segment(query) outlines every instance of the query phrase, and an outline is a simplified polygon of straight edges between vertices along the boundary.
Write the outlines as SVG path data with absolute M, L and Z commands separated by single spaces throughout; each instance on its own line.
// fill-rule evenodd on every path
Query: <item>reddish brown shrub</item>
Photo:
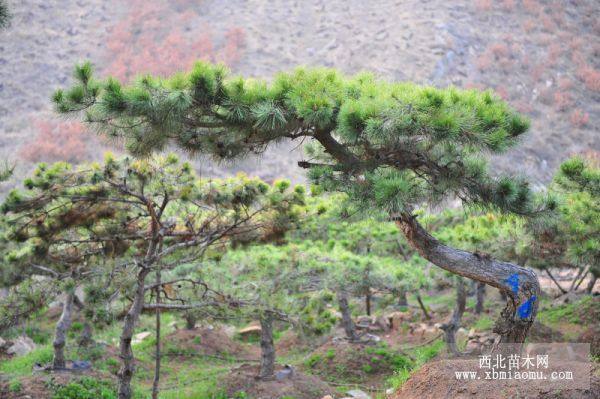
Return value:
M 584 84 L 587 89 L 593 91 L 600 91 L 600 72 L 589 65 L 585 64 L 577 68 L 576 73 L 578 77 Z
M 579 128 L 583 127 L 587 125 L 589 121 L 589 114 L 578 109 L 576 109 L 571 112 L 569 119 L 572 125 L 578 128 Z
M 515 6 L 515 0 L 503 0 L 501 5 L 504 10 L 510 11 L 514 10 Z
M 529 33 L 534 30 L 537 25 L 535 21 L 531 19 L 527 19 L 523 24 L 523 28 L 525 31 L 525 32 Z
M 493 61 L 493 57 L 490 53 L 486 51 L 477 58 L 476 62 L 477 68 L 481 71 L 485 71 L 489 69 L 492 65 Z
M 564 111 L 571 107 L 572 106 L 574 102 L 572 97 L 570 93 L 566 92 L 558 91 L 554 93 L 554 104 L 557 110 L 560 111 Z
M 200 59 L 223 62 L 232 65 L 239 61 L 241 48 L 244 40 L 244 31 L 240 28 L 233 28 L 226 35 L 225 43 L 221 48 L 215 49 L 210 31 L 206 26 L 197 27 L 194 23 L 195 13 L 189 9 L 180 13 L 166 1 L 147 2 L 143 0 L 130 0 L 130 10 L 123 19 L 114 26 L 107 41 L 107 58 L 111 60 L 103 71 L 122 80 L 129 79 L 135 75 L 145 73 L 162 76 L 166 76 L 178 71 L 189 69 L 196 60 Z
M 493 5 L 493 1 L 491 0 L 475 0 L 475 6 L 478 11 L 481 11 L 486 12 L 491 10 Z
M 25 159 L 32 162 L 54 162 L 58 161 L 79 162 L 89 158 L 90 153 L 90 149 L 97 147 L 98 143 L 96 137 L 89 133 L 86 133 L 84 125 L 78 122 L 67 122 L 47 120 L 39 120 L 34 123 L 37 130 L 37 134 L 33 140 L 20 148 L 20 155 Z
M 527 12 L 534 14 L 537 14 L 542 11 L 542 8 L 539 3 L 535 0 L 523 0 L 523 6 Z

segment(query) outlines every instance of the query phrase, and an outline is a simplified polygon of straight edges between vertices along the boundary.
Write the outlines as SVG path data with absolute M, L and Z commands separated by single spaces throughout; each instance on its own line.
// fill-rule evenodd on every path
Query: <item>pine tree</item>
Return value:
M 68 277 L 75 281 L 86 278 L 90 257 L 116 257 L 109 274 L 116 273 L 123 282 L 123 289 L 129 293 L 131 302 L 123 323 L 120 341 L 121 368 L 119 372 L 119 398 L 127 399 L 132 396 L 131 385 L 135 365 L 131 342 L 136 324 L 143 309 L 179 309 L 182 305 L 164 303 L 151 305 L 146 303 L 146 294 L 163 285 L 145 284 L 149 274 L 158 275 L 184 262 L 192 262 L 202 257 L 206 251 L 215 246 L 222 246 L 237 237 L 253 237 L 268 225 L 263 218 L 270 220 L 302 198 L 302 190 L 292 190 L 286 185 L 272 187 L 262 181 L 242 176 L 224 180 L 201 180 L 196 177 L 188 163 L 182 162 L 174 155 L 137 160 L 126 158 L 117 159 L 109 154 L 103 164 L 80 165 L 77 169 L 63 162 L 49 167 L 42 165 L 32 178 L 25 179 L 26 192 L 12 191 L 3 205 L 3 210 L 10 213 L 15 224 L 14 235 L 16 240 L 25 240 L 26 244 L 12 255 L 15 259 L 26 259 L 29 267 L 48 271 L 50 275 L 68 273 Z M 57 270 L 29 262 L 31 256 L 67 269 Z M 71 283 L 69 295 L 74 291 Z M 73 297 L 67 302 L 71 307 Z
M 9 24 L 11 16 L 10 12 L 9 11 L 8 6 L 5 0 L 0 0 L 0 29 L 6 28 Z
M 140 157 L 162 149 L 172 143 L 193 153 L 209 154 L 218 159 L 231 159 L 251 153 L 262 153 L 269 144 L 288 139 L 313 139 L 307 150 L 311 160 L 299 162 L 299 166 L 308 169 L 311 179 L 325 190 L 346 192 L 362 208 L 384 210 L 397 224 L 410 243 L 424 258 L 448 271 L 496 287 L 510 297 L 495 327 L 503 342 L 523 342 L 536 315 L 540 288 L 535 273 L 518 265 L 455 249 L 439 242 L 419 222 L 416 211 L 422 206 L 438 204 L 446 198 L 459 198 L 467 204 L 521 214 L 529 214 L 537 210 L 528 184 L 524 179 L 508 176 L 492 177 L 484 159 L 487 153 L 500 153 L 514 146 L 529 127 L 528 122 L 492 93 L 452 88 L 439 89 L 406 83 L 387 83 L 365 73 L 350 77 L 343 76 L 334 70 L 300 68 L 290 73 L 279 73 L 270 84 L 260 80 L 227 77 L 225 67 L 199 62 L 190 73 L 173 75 L 169 80 L 144 76 L 131 85 L 123 86 L 115 80 L 99 81 L 93 78 L 91 64 L 85 64 L 75 69 L 76 84 L 69 89 L 56 91 L 54 99 L 58 111 L 64 113 L 84 111 L 86 121 L 108 136 L 122 137 L 131 153 Z

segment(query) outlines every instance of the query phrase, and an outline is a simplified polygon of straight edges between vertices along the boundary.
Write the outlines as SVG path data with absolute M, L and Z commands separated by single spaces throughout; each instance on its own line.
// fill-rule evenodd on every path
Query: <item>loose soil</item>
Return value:
M 239 367 L 234 369 L 222 380 L 221 385 L 227 387 L 227 397 L 232 397 L 239 392 L 244 392 L 249 398 L 272 399 L 279 399 L 285 397 L 291 397 L 297 399 L 311 399 L 320 398 L 326 395 L 333 395 L 335 390 L 315 376 L 307 375 L 295 370 L 293 377 L 279 381 L 275 380 L 267 381 L 256 379 L 259 371 L 259 366 L 255 365 L 244 364 Z

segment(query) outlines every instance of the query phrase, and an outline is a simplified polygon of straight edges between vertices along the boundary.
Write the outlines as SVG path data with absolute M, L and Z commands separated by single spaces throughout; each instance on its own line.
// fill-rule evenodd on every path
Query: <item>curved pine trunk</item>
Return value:
M 66 362 L 64 352 L 66 341 L 67 332 L 70 327 L 72 319 L 72 311 L 74 300 L 74 293 L 70 293 L 66 295 L 63 305 L 61 316 L 57 323 L 55 331 L 55 335 L 53 343 L 54 352 L 53 361 L 53 369 L 64 369 L 66 366 Z
M 131 382 L 135 368 L 135 362 L 131 344 L 135 327 L 144 304 L 144 289 L 145 279 L 148 273 L 148 269 L 142 269 L 138 274 L 137 279 L 136 292 L 132 303 L 124 319 L 122 331 L 120 339 L 120 357 L 122 360 L 122 364 L 118 374 L 119 381 L 118 394 L 118 399 L 130 399 L 132 396 Z
M 346 292 L 343 290 L 337 291 L 337 297 L 340 311 L 342 315 L 342 325 L 349 341 L 353 342 L 358 340 L 359 338 L 356 331 L 356 327 L 352 319 L 347 296 Z
M 261 338 L 260 342 L 261 350 L 261 358 L 259 378 L 264 379 L 269 379 L 274 376 L 275 360 L 275 349 L 273 341 L 273 315 L 267 312 L 260 317 L 261 333 Z
M 536 274 L 530 270 L 512 263 L 495 260 L 488 256 L 457 249 L 444 245 L 432 236 L 421 226 L 412 214 L 404 213 L 393 217 L 393 218 L 413 248 L 417 250 L 421 256 L 438 266 L 452 273 L 478 281 L 497 288 L 508 296 L 506 305 L 494 327 L 494 332 L 500 335 L 500 343 L 523 343 L 534 320 L 537 312 L 540 287 Z
M 409 306 L 408 305 L 407 294 L 405 289 L 401 288 L 398 294 L 398 306 L 405 307 Z
M 594 286 L 595 286 L 597 280 L 597 276 L 593 275 L 592 275 L 590 280 L 586 288 L 586 293 L 591 294 L 592 294 Z
M 461 355 L 456 344 L 456 332 L 460 327 L 460 323 L 466 307 L 466 302 L 467 294 L 463 278 L 457 276 L 456 287 L 456 305 L 451 318 L 448 323 L 441 326 L 441 328 L 445 334 L 445 341 L 451 353 L 456 356 Z

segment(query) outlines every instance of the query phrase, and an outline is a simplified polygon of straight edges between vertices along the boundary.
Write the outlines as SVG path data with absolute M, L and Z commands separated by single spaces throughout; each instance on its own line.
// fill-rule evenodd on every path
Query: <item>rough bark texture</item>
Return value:
M 366 313 L 369 317 L 371 314 L 371 293 L 369 288 L 367 288 L 365 295 L 365 303 Z
M 431 318 L 426 308 L 418 291 L 417 291 L 415 295 L 420 308 L 423 313 L 424 317 L 428 320 L 432 319 Z
M 478 282 L 476 288 L 476 301 L 475 312 L 476 314 L 480 314 L 483 312 L 484 308 L 484 304 L 486 289 L 486 284 L 481 282 Z
M 186 327 L 184 327 L 188 330 L 191 330 L 195 328 L 196 323 L 197 319 L 196 318 L 193 314 L 189 313 L 184 314 L 184 318 L 186 322 Z
M 393 215 L 393 218 L 411 245 L 426 259 L 432 263 L 452 273 L 478 281 L 497 288 L 508 295 L 507 304 L 494 328 L 494 332 L 500 335 L 500 343 L 523 343 L 534 320 L 537 311 L 540 288 L 536 274 L 532 271 L 512 263 L 495 260 L 484 254 L 473 253 L 449 247 L 441 243 L 426 231 L 411 214 L 404 213 L 399 215 Z
M 155 335 L 156 339 L 155 350 L 155 366 L 153 383 L 152 390 L 152 399 L 158 399 L 159 389 L 160 376 L 161 358 L 161 345 L 160 341 L 161 337 L 161 311 L 159 306 L 161 302 L 160 297 L 161 271 L 160 273 L 160 267 L 156 274 L 156 287 L 155 291 L 157 307 L 155 311 Z
M 275 356 L 275 349 L 273 341 L 273 315 L 267 312 L 260 317 L 261 333 L 261 338 L 260 342 L 261 350 L 261 357 L 259 378 L 264 379 L 269 379 L 274 378 Z
M 61 316 L 57 323 L 55 331 L 55 335 L 53 343 L 54 352 L 53 361 L 53 369 L 64 369 L 66 366 L 66 362 L 64 352 L 64 348 L 66 344 L 66 340 L 67 332 L 71 324 L 74 299 L 74 293 L 70 293 L 66 295 L 64 302 Z
M 586 288 L 586 293 L 591 294 L 593 291 L 593 289 L 597 280 L 597 277 L 593 275 L 592 275 L 590 280 Z
M 356 328 L 351 316 L 347 295 L 345 291 L 339 290 L 337 294 L 338 303 L 342 317 L 342 325 L 346 334 L 346 337 L 351 341 L 357 341 L 359 337 L 356 332 Z
M 461 355 L 456 344 L 456 332 L 460 327 L 460 323 L 465 310 L 467 294 L 463 278 L 458 277 L 456 284 L 456 304 L 451 318 L 448 323 L 443 324 L 441 327 L 445 334 L 445 341 L 451 353 L 456 356 Z
M 92 328 L 90 323 L 86 321 L 85 323 L 84 321 L 82 332 L 78 341 L 78 345 L 81 347 L 88 347 L 95 343 L 94 342 L 92 338 Z
M 123 327 L 120 339 L 120 356 L 122 364 L 118 374 L 119 380 L 118 394 L 120 399 L 129 399 L 132 397 L 131 382 L 135 367 L 134 356 L 132 350 L 131 344 L 135 326 L 138 320 L 143 307 L 144 299 L 144 289 L 145 279 L 149 271 L 145 267 L 138 272 L 136 290 L 134 298 L 129 310 L 124 318 Z
M 408 306 L 408 303 L 406 290 L 402 289 L 399 291 L 398 300 L 398 306 L 400 306 L 404 307 Z

